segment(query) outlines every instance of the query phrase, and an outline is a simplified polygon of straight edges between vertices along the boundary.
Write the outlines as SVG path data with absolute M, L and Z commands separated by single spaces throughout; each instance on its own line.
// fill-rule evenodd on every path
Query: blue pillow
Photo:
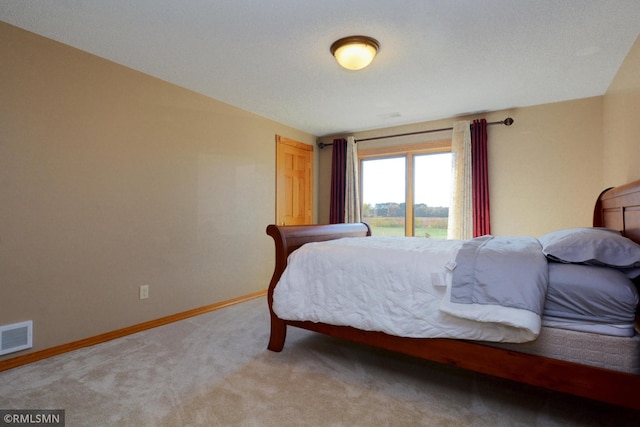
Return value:
M 556 231 L 546 234 L 538 239 L 543 247 L 543 252 L 548 259 L 559 262 L 605 266 L 620 269 L 635 269 L 640 268 L 640 245 L 621 235 L 619 231 L 603 228 L 573 228 Z

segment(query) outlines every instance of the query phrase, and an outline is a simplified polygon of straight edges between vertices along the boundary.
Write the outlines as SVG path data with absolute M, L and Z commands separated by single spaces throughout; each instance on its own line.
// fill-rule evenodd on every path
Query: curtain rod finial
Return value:
M 505 124 L 503 125 L 509 126 L 513 124 L 514 122 L 514 120 L 510 117 L 509 117 L 505 119 L 503 123 Z

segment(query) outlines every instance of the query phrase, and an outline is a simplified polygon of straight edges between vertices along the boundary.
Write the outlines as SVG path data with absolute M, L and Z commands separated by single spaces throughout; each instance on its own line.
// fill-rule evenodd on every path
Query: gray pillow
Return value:
M 619 231 L 603 228 L 571 228 L 550 233 L 538 238 L 543 248 L 543 252 L 548 259 L 559 262 L 606 266 L 621 269 L 634 269 L 640 267 L 640 245 L 621 235 Z

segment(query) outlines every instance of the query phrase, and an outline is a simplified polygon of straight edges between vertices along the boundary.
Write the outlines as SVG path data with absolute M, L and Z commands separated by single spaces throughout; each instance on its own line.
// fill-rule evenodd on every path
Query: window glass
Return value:
M 363 220 L 370 225 L 374 236 L 404 236 L 406 225 L 406 157 L 399 157 L 363 160 L 361 164 L 362 196 L 363 207 L 362 212 Z
M 413 187 L 414 191 L 413 202 L 413 235 L 417 237 L 427 237 L 443 239 L 447 239 L 448 214 L 450 202 L 451 186 L 451 153 L 440 153 L 414 156 L 414 180 Z

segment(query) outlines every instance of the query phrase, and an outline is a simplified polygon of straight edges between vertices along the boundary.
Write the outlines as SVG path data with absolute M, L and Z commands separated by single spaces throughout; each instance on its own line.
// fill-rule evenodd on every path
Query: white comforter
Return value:
M 540 316 L 522 316 L 522 310 L 502 308 L 504 319 L 499 322 L 459 317 L 445 312 L 450 292 L 453 271 L 457 254 L 464 242 L 460 240 L 437 240 L 417 238 L 367 237 L 363 238 L 350 238 L 306 244 L 289 256 L 288 265 L 274 291 L 273 309 L 281 319 L 319 322 L 336 325 L 352 326 L 364 330 L 379 331 L 398 336 L 422 338 L 450 338 L 502 342 L 525 342 L 535 339 L 540 329 Z

